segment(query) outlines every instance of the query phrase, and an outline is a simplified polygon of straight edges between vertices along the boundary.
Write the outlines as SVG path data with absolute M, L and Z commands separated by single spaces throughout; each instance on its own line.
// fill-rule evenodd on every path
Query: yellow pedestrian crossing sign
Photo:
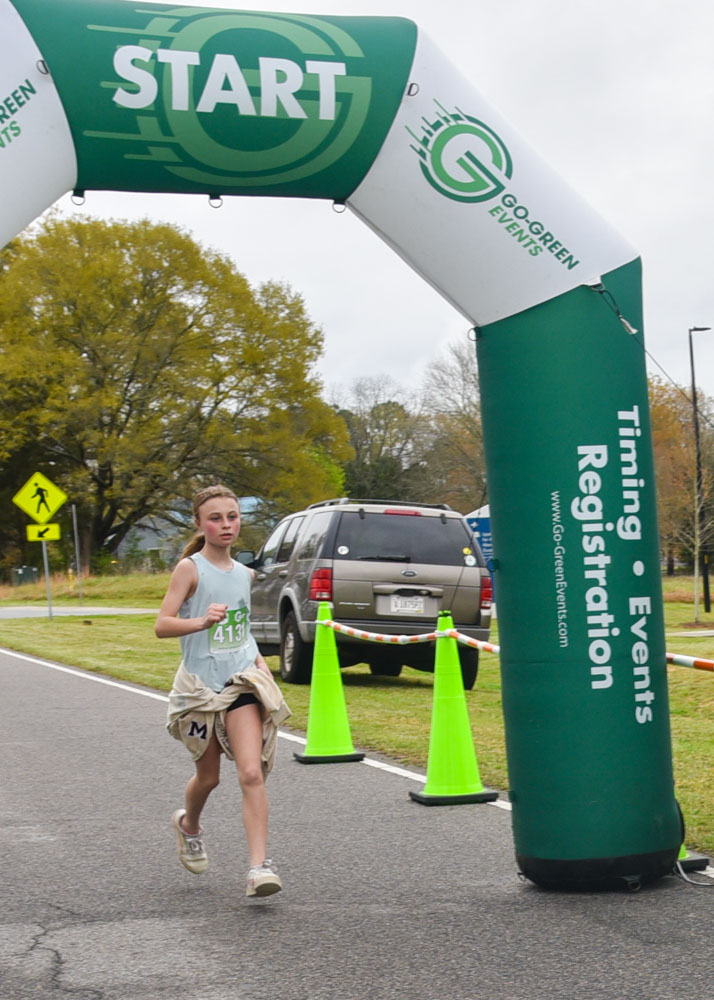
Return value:
M 37 472 L 32 476 L 28 480 L 12 499 L 15 504 L 29 516 L 41 525 L 49 521 L 52 517 L 67 500 L 67 495 L 55 484 L 41 473 Z
M 35 524 L 26 526 L 27 541 L 52 541 L 59 540 L 61 536 L 60 524 L 56 523 L 43 524 L 45 525 Z

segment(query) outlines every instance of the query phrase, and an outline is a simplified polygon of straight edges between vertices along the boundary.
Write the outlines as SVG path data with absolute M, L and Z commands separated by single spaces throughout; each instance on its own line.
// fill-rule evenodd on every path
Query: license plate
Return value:
M 391 612 L 394 614 L 424 614 L 424 598 L 421 596 L 413 596 L 391 595 Z

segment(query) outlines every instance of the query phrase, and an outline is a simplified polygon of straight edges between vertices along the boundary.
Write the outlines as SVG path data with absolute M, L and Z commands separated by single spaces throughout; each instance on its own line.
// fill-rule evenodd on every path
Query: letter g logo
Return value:
M 512 163 L 510 154 L 498 135 L 483 122 L 459 112 L 448 114 L 440 107 L 439 117 L 433 122 L 426 123 L 418 146 L 411 147 L 420 156 L 422 173 L 434 188 L 450 199 L 465 202 L 481 202 L 495 197 L 504 190 L 504 180 L 512 176 Z

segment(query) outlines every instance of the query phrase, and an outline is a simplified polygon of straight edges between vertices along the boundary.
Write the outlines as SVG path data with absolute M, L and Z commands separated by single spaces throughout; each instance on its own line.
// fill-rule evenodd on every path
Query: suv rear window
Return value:
M 478 557 L 478 550 L 471 546 L 471 539 L 463 522 L 456 518 L 448 518 L 443 520 L 439 517 L 364 512 L 363 517 L 357 512 L 343 512 L 338 527 L 334 553 L 335 559 L 352 560 L 406 561 L 415 563 L 463 566 L 466 554 Z
M 312 516 L 302 537 L 298 549 L 297 558 L 301 560 L 314 558 L 318 553 L 319 548 L 325 536 L 333 516 L 333 511 L 322 511 Z

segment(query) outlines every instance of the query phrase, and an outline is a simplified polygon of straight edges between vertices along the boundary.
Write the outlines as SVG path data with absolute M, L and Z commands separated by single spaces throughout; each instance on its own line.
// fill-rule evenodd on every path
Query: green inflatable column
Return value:
M 642 330 L 640 264 L 638 260 L 605 275 L 600 286 L 582 286 L 545 303 L 479 329 L 477 344 L 496 571 L 505 723 L 515 846 L 519 868 L 535 883 L 554 888 L 586 888 L 651 881 L 672 871 L 683 836 L 673 785 L 654 477 L 643 339 Z

